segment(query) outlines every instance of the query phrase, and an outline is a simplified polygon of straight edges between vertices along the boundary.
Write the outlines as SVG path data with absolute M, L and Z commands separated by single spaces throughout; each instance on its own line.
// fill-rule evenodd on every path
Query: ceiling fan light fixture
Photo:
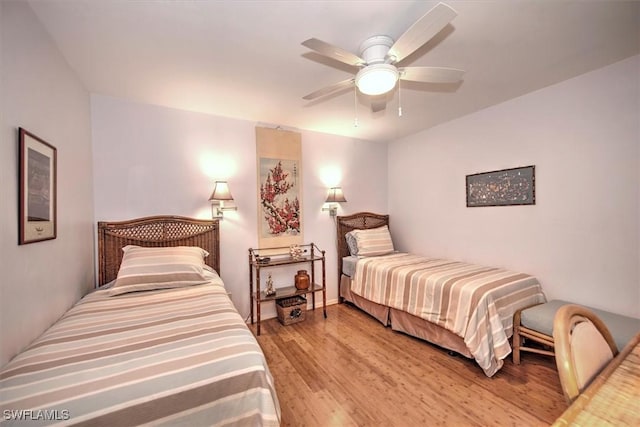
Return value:
M 399 76 L 397 68 L 390 64 L 380 63 L 382 64 L 372 64 L 360 70 L 357 74 L 355 80 L 356 85 L 361 92 L 367 95 L 380 95 L 388 92 L 394 88 Z

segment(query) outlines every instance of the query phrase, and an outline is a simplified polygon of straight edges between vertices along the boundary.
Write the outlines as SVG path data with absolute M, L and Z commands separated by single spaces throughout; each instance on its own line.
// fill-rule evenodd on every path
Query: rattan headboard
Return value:
M 342 263 L 343 257 L 349 256 L 350 254 L 345 238 L 345 234 L 355 229 L 366 229 L 380 227 L 384 225 L 389 225 L 389 215 L 385 215 L 366 212 L 360 212 L 346 216 L 337 216 L 337 241 L 338 263 L 338 282 L 339 284 L 342 272 Z
M 151 216 L 124 221 L 114 222 L 98 222 L 98 255 L 99 261 L 98 286 L 108 283 L 116 278 L 123 255 L 122 248 L 128 245 L 135 245 L 149 247 L 191 246 L 197 246 L 209 252 L 209 256 L 205 258 L 205 262 L 220 274 L 219 220 L 203 220 L 177 216 Z

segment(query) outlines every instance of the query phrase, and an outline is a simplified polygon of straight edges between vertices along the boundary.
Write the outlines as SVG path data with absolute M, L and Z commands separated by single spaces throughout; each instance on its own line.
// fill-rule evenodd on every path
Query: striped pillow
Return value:
M 386 225 L 375 229 L 353 230 L 357 244 L 357 256 L 372 256 L 388 254 L 394 252 L 394 248 L 388 227 Z
M 202 284 L 208 281 L 204 275 L 204 257 L 209 256 L 208 252 L 198 247 L 142 247 L 129 245 L 123 248 L 124 256 L 115 283 L 108 293 L 112 296 L 130 292 L 181 287 Z

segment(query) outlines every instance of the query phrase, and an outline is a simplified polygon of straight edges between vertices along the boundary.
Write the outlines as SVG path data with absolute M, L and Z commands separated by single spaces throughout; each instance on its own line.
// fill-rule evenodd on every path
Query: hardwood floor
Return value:
M 264 351 L 274 378 L 281 407 L 283 426 L 429 426 L 441 425 L 470 426 L 537 426 L 551 424 L 566 408 L 553 358 L 524 353 L 522 365 L 513 365 L 509 357 L 500 371 L 492 378 L 487 378 L 474 361 L 460 356 L 451 356 L 444 350 L 425 342 L 391 330 L 355 307 L 345 304 L 327 306 L 328 319 L 323 319 L 321 310 L 307 311 L 305 321 L 284 327 L 275 319 L 264 321 L 258 340 Z

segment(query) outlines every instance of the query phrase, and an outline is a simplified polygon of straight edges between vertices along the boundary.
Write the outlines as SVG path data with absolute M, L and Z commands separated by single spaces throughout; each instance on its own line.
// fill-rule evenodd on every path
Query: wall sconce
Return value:
M 237 206 L 224 206 L 224 201 L 233 201 L 233 198 L 230 192 L 230 190 L 226 181 L 215 181 L 214 189 L 209 199 L 212 203 L 211 204 L 212 214 L 212 218 L 223 219 L 223 212 L 229 210 L 237 210 Z M 213 212 L 215 207 L 215 213 Z
M 337 214 L 338 203 L 342 202 L 346 202 L 343 192 L 341 187 L 331 187 L 329 191 L 327 198 L 325 202 L 331 204 L 327 207 L 323 207 L 322 210 L 325 211 L 329 211 L 330 216 L 335 217 Z

